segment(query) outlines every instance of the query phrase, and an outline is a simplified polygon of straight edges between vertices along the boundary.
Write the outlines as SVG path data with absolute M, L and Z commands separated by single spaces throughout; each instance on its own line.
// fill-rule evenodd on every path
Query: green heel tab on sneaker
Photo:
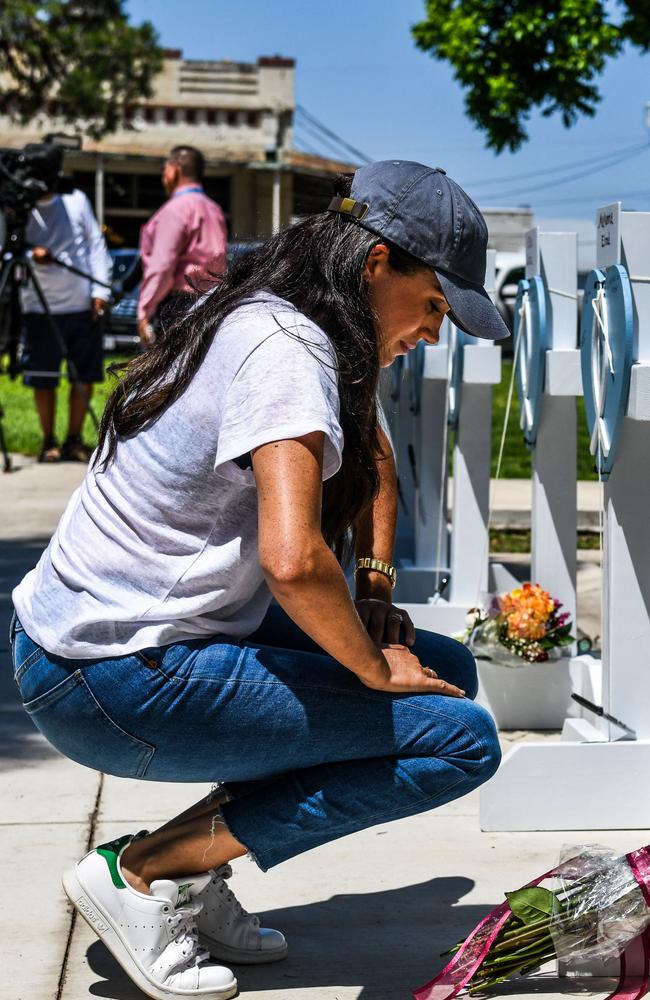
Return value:
M 118 866 L 118 858 L 121 852 L 124 848 L 132 839 L 131 834 L 126 835 L 96 848 L 96 853 L 105 859 L 108 866 L 112 881 L 115 887 L 120 888 L 126 888 L 126 884 L 121 877 Z

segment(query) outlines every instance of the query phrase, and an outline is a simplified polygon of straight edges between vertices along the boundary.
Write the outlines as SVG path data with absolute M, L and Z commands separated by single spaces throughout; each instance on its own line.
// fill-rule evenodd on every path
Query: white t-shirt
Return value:
M 324 480 L 334 475 L 340 467 L 343 444 L 333 346 L 324 332 L 287 302 L 265 293 L 237 308 L 219 327 L 205 359 L 182 396 L 148 427 L 118 443 L 116 455 L 104 473 L 90 467 L 84 482 L 71 498 L 51 542 L 38 564 L 12 593 L 17 613 L 28 634 L 48 651 L 69 658 L 105 657 L 215 634 L 243 638 L 260 625 L 271 599 L 259 564 L 256 484 L 252 470 L 239 467 L 233 460 L 270 441 L 293 438 L 318 430 L 325 432 Z
M 50 200 L 37 203 L 30 215 L 26 229 L 26 240 L 34 246 L 46 246 L 52 255 L 72 265 L 101 282 L 109 282 L 111 272 L 111 259 L 88 198 L 82 191 L 76 189 L 70 193 L 53 196 Z M 54 315 L 90 310 L 92 298 L 109 299 L 110 291 L 105 285 L 93 282 L 53 263 L 35 266 L 36 275 L 50 310 Z M 30 281 L 21 291 L 22 311 L 41 313 L 43 308 Z

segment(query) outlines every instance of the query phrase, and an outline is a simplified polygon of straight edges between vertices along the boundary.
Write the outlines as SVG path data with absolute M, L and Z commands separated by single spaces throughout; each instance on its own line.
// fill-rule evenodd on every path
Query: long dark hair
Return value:
M 327 333 L 335 352 L 344 448 L 342 465 L 338 473 L 323 485 L 322 534 L 344 564 L 354 551 L 355 523 L 377 494 L 378 484 L 377 459 L 379 455 L 376 400 L 379 372 L 377 329 L 362 272 L 370 250 L 379 242 L 388 243 L 344 215 L 323 211 L 279 232 L 258 248 L 236 259 L 208 296 L 166 330 L 150 351 L 123 365 L 115 366 L 115 370 L 124 369 L 124 376 L 108 400 L 100 426 L 98 452 L 103 469 L 114 457 L 119 438 L 132 435 L 153 421 L 184 392 L 204 358 L 221 321 L 243 301 L 263 289 L 289 301 Z M 426 265 L 389 243 L 390 266 L 402 273 L 411 273 Z M 334 191 L 344 197 L 349 195 L 352 175 L 338 175 Z

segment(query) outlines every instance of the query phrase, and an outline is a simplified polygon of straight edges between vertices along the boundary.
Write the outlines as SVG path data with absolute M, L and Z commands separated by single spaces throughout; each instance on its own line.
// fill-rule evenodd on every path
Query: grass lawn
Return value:
M 490 529 L 490 553 L 531 553 L 531 530 L 512 530 Z M 582 531 L 577 533 L 577 550 L 597 550 L 601 547 L 598 532 Z
M 519 406 L 515 386 L 513 390 L 513 397 L 500 474 L 501 478 L 531 478 L 531 453 L 523 441 L 523 436 L 519 423 Z M 508 390 L 512 369 L 512 361 L 504 361 L 502 368 L 502 379 L 500 384 L 494 388 L 493 399 L 492 464 L 492 474 L 495 474 L 499 448 L 507 400 Z M 583 398 L 577 398 L 578 416 L 577 469 L 578 479 L 597 480 L 597 475 L 594 469 L 594 461 L 589 451 L 589 440 Z
M 3 424 L 9 452 L 36 456 L 40 450 L 42 437 L 34 404 L 32 390 L 23 386 L 21 378 L 10 380 L 8 376 L 3 374 L 0 378 L 0 404 L 4 412 Z M 67 432 L 67 424 L 69 384 L 63 377 L 57 395 L 56 433 L 59 441 L 63 441 Z M 115 378 L 107 375 L 105 382 L 95 386 L 91 402 L 92 408 L 100 420 L 107 397 L 115 383 Z M 96 432 L 92 421 L 88 415 L 84 425 L 84 441 L 93 447 L 96 443 Z M 107 359 L 107 365 L 119 360 L 123 360 L 122 356 L 110 355 Z
M 41 437 L 31 391 L 23 386 L 19 378 L 12 382 L 5 374 L 0 379 L 0 403 L 4 409 L 4 427 L 9 451 L 36 456 L 40 448 Z M 506 439 L 501 474 L 501 478 L 529 478 L 531 474 L 530 452 L 525 445 L 519 425 L 519 410 L 515 389 Z M 503 365 L 502 382 L 494 388 L 492 469 L 494 475 L 506 405 L 512 362 L 507 360 Z M 588 447 L 588 439 L 583 400 L 578 398 L 578 479 L 597 479 Z M 63 378 L 58 394 L 57 419 L 57 434 L 60 441 L 65 437 L 69 387 Z M 92 404 L 98 418 L 115 381 L 114 377 L 108 376 L 104 383 L 95 387 Z M 89 445 L 95 445 L 96 436 L 91 419 L 87 417 L 84 430 L 84 438 Z M 110 355 L 107 360 L 108 365 L 123 359 L 122 356 Z

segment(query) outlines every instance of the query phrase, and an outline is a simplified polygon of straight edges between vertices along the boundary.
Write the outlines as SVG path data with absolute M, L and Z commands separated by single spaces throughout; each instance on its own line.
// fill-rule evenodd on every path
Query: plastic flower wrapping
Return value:
M 427 984 L 413 991 L 416 1000 L 449 1000 L 465 990 L 472 996 L 483 996 L 512 976 L 531 973 L 550 960 L 561 959 L 568 970 L 584 971 L 585 961 L 605 963 L 620 959 L 619 984 L 607 1000 L 640 1000 L 647 992 L 650 967 L 650 845 L 620 857 L 606 847 L 587 846 L 565 858 L 557 866 L 516 891 L 505 893 L 506 901 L 491 911 L 463 941 L 450 950 L 453 957 L 443 971 Z
M 506 594 L 490 595 L 485 607 L 471 609 L 468 615 L 468 626 L 466 632 L 460 637 L 462 642 L 468 646 L 477 659 L 492 660 L 506 666 L 521 666 L 525 663 L 542 662 L 561 656 L 561 648 L 575 641 L 571 631 L 570 613 L 561 611 L 562 605 L 538 584 L 525 583 Z

